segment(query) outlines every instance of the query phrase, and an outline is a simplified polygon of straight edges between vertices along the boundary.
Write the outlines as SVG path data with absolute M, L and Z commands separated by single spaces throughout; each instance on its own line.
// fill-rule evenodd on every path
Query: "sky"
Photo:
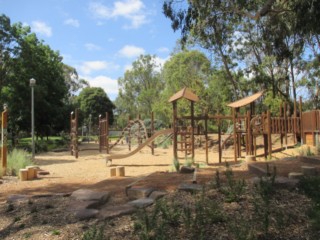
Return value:
M 173 50 L 181 34 L 172 30 L 170 20 L 166 18 L 162 12 L 162 6 L 163 0 L 0 0 L 0 14 L 5 14 L 10 18 L 12 23 L 20 22 L 31 27 L 31 31 L 36 33 L 38 38 L 42 40 L 54 50 L 59 51 L 64 63 L 75 68 L 81 78 L 88 80 L 91 87 L 102 87 L 112 101 L 116 99 L 118 92 L 117 78 L 124 76 L 125 71 L 130 69 L 132 63 L 142 54 L 157 55 L 157 62 L 162 64 L 169 59 L 170 54 Z

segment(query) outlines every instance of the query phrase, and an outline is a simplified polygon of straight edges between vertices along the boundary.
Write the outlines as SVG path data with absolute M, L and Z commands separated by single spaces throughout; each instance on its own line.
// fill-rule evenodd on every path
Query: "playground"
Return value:
M 4 236 L 10 236 L 6 230 L 17 231 L 16 239 L 24 239 L 26 234 L 32 233 L 33 239 L 56 239 L 53 233 L 54 229 L 59 229 L 60 239 L 71 239 L 81 236 L 82 232 L 98 222 L 93 218 L 86 221 L 81 221 L 68 211 L 72 203 L 69 197 L 61 197 L 80 189 L 88 189 L 99 192 L 110 192 L 111 196 L 107 205 L 115 208 L 120 205 L 126 204 L 130 200 L 125 192 L 126 186 L 133 183 L 132 187 L 152 188 L 174 194 L 181 184 L 191 184 L 194 179 L 194 173 L 184 174 L 172 171 L 172 146 L 166 149 L 160 148 L 155 148 L 154 156 L 151 156 L 149 147 L 144 147 L 141 151 L 127 158 L 114 160 L 111 166 L 125 166 L 125 177 L 108 177 L 105 159 L 105 154 L 95 150 L 80 151 L 79 157 L 75 159 L 69 152 L 53 152 L 37 155 L 36 160 L 41 170 L 47 171 L 49 175 L 38 175 L 37 179 L 30 181 L 20 181 L 15 178 L 5 178 L 3 184 L 0 185 L 1 194 L 0 199 L 0 211 L 3 216 L 0 220 L 1 231 Z M 194 150 L 200 166 L 197 173 L 197 183 L 203 185 L 212 181 L 217 170 L 223 172 L 225 168 L 225 162 L 220 164 L 217 160 L 218 152 L 213 150 L 209 152 L 209 165 L 205 165 L 205 154 L 202 148 Z M 129 214 L 111 219 L 107 222 L 106 233 L 114 239 L 137 239 L 132 229 L 132 221 Z M 273 153 L 274 159 L 280 159 L 271 163 L 278 166 L 277 172 L 278 176 L 285 176 L 291 171 L 298 171 L 303 163 L 299 162 L 295 156 L 299 154 L 296 149 L 290 148 L 284 151 Z M 245 179 L 249 181 L 256 176 L 248 171 L 247 163 L 243 162 L 234 163 L 233 158 L 233 147 L 228 151 L 224 151 L 223 160 L 228 161 L 233 170 L 236 179 Z M 126 152 L 128 148 L 127 144 L 119 144 L 113 151 Z M 82 143 L 80 148 L 98 148 L 98 143 Z M 305 199 L 296 199 L 294 203 L 304 208 L 308 206 Z M 9 199 L 12 200 L 13 211 L 7 212 L 8 203 L 4 203 Z M 289 201 L 292 196 L 288 193 L 282 196 L 282 200 Z M 258 158 L 256 164 L 265 164 L 263 158 Z M 19 224 L 25 224 L 24 230 L 13 230 L 19 228 Z M 223 228 L 216 228 L 220 235 L 224 232 Z M 298 213 L 297 207 L 292 214 Z M 13 225 L 13 219 L 18 219 Z M 302 228 L 296 225 L 295 229 Z M 299 214 L 299 219 L 304 217 Z M 185 164 L 182 159 L 181 165 Z M 25 222 L 26 217 L 30 219 Z
M 22 239 L 32 231 L 32 239 L 54 238 L 52 227 L 58 228 L 61 239 L 71 239 L 79 237 L 85 229 L 102 220 L 112 219 L 105 231 L 115 239 L 135 239 L 130 214 L 154 201 L 159 197 L 174 198 L 179 197 L 179 191 L 199 191 L 217 181 L 217 172 L 221 173 L 221 183 L 227 183 L 231 180 L 224 173 L 232 169 L 234 181 L 245 181 L 250 187 L 261 177 L 276 169 L 277 182 L 283 187 L 290 188 L 298 183 L 297 179 L 287 177 L 292 173 L 297 176 L 307 168 L 309 174 L 315 174 L 320 171 L 320 161 L 318 157 L 307 158 L 307 152 L 317 153 L 317 147 L 297 146 L 297 133 L 303 133 L 303 141 L 314 143 L 318 137 L 314 130 L 319 127 L 318 112 L 308 113 L 301 118 L 285 116 L 272 119 L 269 112 L 255 116 L 248 112 L 244 115 L 240 113 L 239 108 L 249 103 L 252 111 L 254 98 L 235 104 L 232 116 L 194 116 L 193 105 L 198 98 L 184 88 L 170 99 L 173 104 L 173 129 L 154 130 L 151 123 L 151 132 L 140 119 L 130 120 L 117 139 L 109 139 L 108 126 L 108 116 L 99 119 L 100 128 L 99 141 L 79 142 L 78 137 L 77 111 L 71 115 L 70 150 L 37 154 L 34 162 L 37 167 L 37 177 L 27 181 L 21 181 L 16 177 L 5 176 L 0 187 L 0 213 L 6 215 L 0 221 L 0 233 L 6 237 L 11 237 L 10 232 L 17 231 L 18 239 Z M 219 125 L 219 133 L 209 133 L 206 128 L 202 133 L 195 125 L 195 121 L 205 121 L 205 127 L 208 120 L 221 121 L 227 119 L 233 122 L 230 132 L 222 132 Z M 305 221 L 303 213 L 310 202 L 299 195 L 296 199 L 293 215 Z M 176 101 L 184 97 L 191 102 L 190 116 L 178 116 Z M 234 204 L 230 206 L 218 197 L 222 202 L 227 215 L 232 215 Z M 157 141 L 159 137 L 172 141 L 172 145 L 162 145 Z M 291 193 L 287 192 L 280 199 L 286 203 L 289 201 Z M 251 204 L 249 195 L 245 195 L 246 204 Z M 302 129 L 301 119 L 305 118 L 306 123 Z M 155 192 L 154 200 L 147 192 Z M 180 200 L 184 201 L 191 196 L 183 196 Z M 23 224 L 22 231 L 16 230 Z M 119 231 L 124 237 L 117 236 Z M 307 121 L 311 116 L 314 121 Z M 294 223 L 294 229 L 299 228 Z M 118 230 L 112 228 L 116 225 Z M 221 227 L 222 233 L 225 228 Z

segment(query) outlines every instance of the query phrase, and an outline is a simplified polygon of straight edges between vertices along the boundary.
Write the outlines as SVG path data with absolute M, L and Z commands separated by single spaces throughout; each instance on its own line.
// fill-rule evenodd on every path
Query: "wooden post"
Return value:
M 271 123 L 271 114 L 269 110 L 268 110 L 267 114 L 268 124 L 268 153 L 269 159 L 271 159 L 272 153 L 272 137 L 271 126 L 272 128 Z
M 233 108 L 233 118 L 234 130 L 233 134 L 234 142 L 234 159 L 236 163 L 237 161 L 237 140 L 236 125 L 236 110 L 237 109 Z
M 222 153 L 221 138 L 221 122 L 219 117 L 218 122 L 218 145 L 219 159 L 219 163 L 223 162 L 222 161 Z
M 192 155 L 192 159 L 194 162 L 194 103 L 195 102 L 191 101 L 191 128 L 192 126 L 191 133 L 191 145 L 192 151 L 191 149 Z
M 284 120 L 285 124 L 284 129 L 285 127 L 285 134 L 284 132 L 285 136 L 285 145 L 287 150 L 288 141 L 287 134 L 288 125 L 287 112 L 287 105 L 285 102 L 284 107 Z
M 177 121 L 176 123 L 177 119 L 177 103 L 175 100 L 173 103 L 172 101 L 173 107 L 173 127 L 172 125 L 173 129 L 173 149 L 174 159 L 178 159 L 177 152 Z
M 74 138 L 74 134 L 73 127 L 74 129 L 73 122 L 73 114 L 75 113 L 71 112 L 70 115 L 70 150 L 71 156 L 73 156 L 74 144 L 73 140 Z
M 206 112 L 205 121 L 205 135 L 206 147 L 205 145 L 206 151 L 206 164 L 208 164 L 208 115 Z
M 4 107 L 4 111 L 2 113 L 2 117 L 1 130 L 2 134 L 1 139 L 1 157 L 3 174 L 5 174 L 7 166 L 7 126 L 8 114 L 7 109 L 8 108 Z
M 298 143 L 297 142 L 297 118 L 296 120 L 297 116 L 297 106 L 296 99 L 294 99 L 294 109 L 293 120 L 293 124 L 294 144 Z
M 128 139 L 128 147 L 130 152 L 131 150 L 131 127 L 129 127 L 128 132 L 128 137 L 127 135 Z M 128 118 L 128 126 L 130 123 L 130 115 Z
M 105 128 L 105 137 L 106 145 L 105 143 L 106 147 L 106 153 L 109 154 L 109 115 L 107 111 L 106 113 Z
M 304 141 L 303 126 L 303 121 L 302 114 L 303 116 L 302 109 L 302 98 L 300 95 L 299 102 L 299 107 L 300 117 L 299 115 L 300 119 L 300 137 L 301 145 L 303 145 Z
M 102 152 L 103 140 L 103 128 L 101 115 L 99 115 L 99 150 L 100 154 Z
M 150 132 L 151 136 L 154 134 L 154 114 L 155 113 L 151 112 L 151 134 Z M 152 141 L 151 146 L 151 152 L 153 156 L 154 154 L 154 141 Z
M 280 128 L 280 138 L 281 148 L 283 148 L 283 132 L 282 134 L 283 128 L 282 129 L 283 125 L 282 123 L 284 122 L 282 121 L 283 115 L 283 110 L 282 112 L 283 108 L 282 104 L 281 102 L 280 109 L 280 122 L 279 126 Z

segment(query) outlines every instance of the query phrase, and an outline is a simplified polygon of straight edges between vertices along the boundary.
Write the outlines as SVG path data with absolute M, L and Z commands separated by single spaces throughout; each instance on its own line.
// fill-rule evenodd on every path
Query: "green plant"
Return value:
M 274 169 L 273 173 L 270 173 L 269 165 L 267 163 L 267 173 L 265 177 L 261 177 L 259 183 L 255 185 L 255 187 L 256 197 L 260 197 L 258 198 L 254 201 L 255 211 L 258 217 L 262 219 L 261 223 L 262 221 L 263 230 L 265 237 L 268 238 L 269 228 L 270 228 L 271 208 L 271 201 L 275 192 L 275 186 L 274 188 L 275 183 L 276 173 L 276 167 L 274 167 Z
M 246 189 L 246 184 L 244 180 L 236 180 L 233 174 L 233 172 L 232 170 L 228 165 L 227 168 L 225 172 L 226 179 L 227 179 L 227 186 L 220 189 L 222 192 L 226 197 L 226 201 L 229 202 L 239 202 Z
M 167 210 L 169 206 L 166 206 L 167 202 L 161 200 L 156 202 L 154 209 L 149 213 L 144 209 L 138 212 L 134 226 L 134 230 L 138 235 L 140 240 L 162 239 L 164 240 L 169 239 L 168 228 L 170 223 L 176 226 L 173 219 L 177 219 L 175 218 L 179 215 L 173 214 L 174 217 L 172 219 L 172 212 Z M 178 210 L 180 208 L 174 208 Z
M 318 230 L 320 230 L 320 191 L 319 193 L 320 185 L 320 177 L 318 176 L 311 176 L 309 177 L 303 177 L 300 181 L 299 185 L 298 186 L 300 190 L 301 191 L 307 196 L 312 199 L 313 203 L 312 209 L 309 210 L 308 214 L 311 220 L 312 225 L 313 229 Z
M 16 176 L 18 174 L 19 170 L 24 168 L 29 165 L 31 165 L 33 164 L 27 152 L 23 150 L 15 149 L 14 149 L 8 154 L 7 167 L 7 174 L 10 175 Z
M 106 239 L 104 235 L 103 226 L 99 227 L 99 228 L 95 225 L 85 231 L 82 237 L 82 240 L 104 240 Z
M 193 165 L 194 161 L 194 159 L 190 157 L 185 157 L 185 161 L 184 165 L 188 167 L 191 167 Z
M 52 233 L 51 231 L 52 235 L 56 235 L 56 236 L 61 234 L 61 232 L 59 230 L 56 229 L 52 230 Z
M 23 235 L 25 239 L 29 239 L 32 235 L 32 233 L 28 232 L 30 233 L 26 233 Z
M 14 210 L 15 209 L 13 204 L 11 203 L 10 203 L 7 205 L 6 212 L 10 212 Z
M 175 170 L 175 171 L 179 172 L 180 168 L 180 164 L 178 159 L 174 158 L 173 161 L 173 166 Z

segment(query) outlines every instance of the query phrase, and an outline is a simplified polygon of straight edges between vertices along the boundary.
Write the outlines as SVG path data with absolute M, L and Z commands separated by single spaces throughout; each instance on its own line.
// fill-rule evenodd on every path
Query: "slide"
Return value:
M 140 151 L 141 149 L 149 144 L 155 140 L 158 136 L 162 135 L 171 134 L 173 130 L 171 129 L 166 129 L 158 131 L 149 138 L 143 143 L 137 147 L 137 148 L 130 152 L 126 154 L 121 154 L 111 155 L 107 156 L 107 161 L 109 161 L 113 159 L 120 159 L 129 157 Z

